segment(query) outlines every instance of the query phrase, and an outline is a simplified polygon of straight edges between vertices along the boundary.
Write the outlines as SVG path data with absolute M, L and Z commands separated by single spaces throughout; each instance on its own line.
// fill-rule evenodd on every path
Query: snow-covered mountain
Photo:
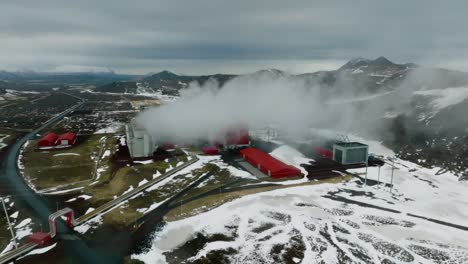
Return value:
M 124 93 L 124 92 L 128 93 L 141 94 L 143 90 L 144 95 L 145 94 L 155 93 L 156 94 L 160 93 L 166 95 L 176 96 L 179 95 L 179 90 L 187 88 L 191 82 L 198 82 L 200 85 L 211 79 L 217 81 L 221 86 L 227 81 L 235 77 L 235 75 L 223 74 L 205 75 L 199 76 L 179 75 L 169 71 L 162 71 L 158 73 L 150 75 L 146 75 L 134 81 L 117 82 L 97 87 L 96 91 L 101 92 Z M 137 90 L 137 86 L 141 88 Z

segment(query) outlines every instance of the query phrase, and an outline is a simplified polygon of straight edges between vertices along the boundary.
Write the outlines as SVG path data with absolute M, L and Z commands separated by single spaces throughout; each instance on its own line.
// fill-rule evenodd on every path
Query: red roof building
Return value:
M 234 146 L 245 145 L 249 145 L 250 143 L 249 133 L 248 128 L 244 127 L 240 127 L 242 128 L 232 129 L 226 132 L 225 137 L 225 142 L 224 142 L 226 146 L 231 146 L 236 145 Z
M 219 151 L 218 147 L 214 146 L 208 146 L 210 147 L 206 147 L 202 148 L 202 150 L 205 155 L 219 155 L 220 152 Z
M 333 159 L 333 151 L 322 147 L 317 147 L 316 149 L 315 147 L 315 152 L 324 157 L 331 159 Z
M 239 151 L 245 160 L 257 168 L 264 173 L 275 179 L 281 178 L 292 177 L 298 176 L 301 172 L 300 170 L 293 166 L 284 163 L 276 159 L 270 155 L 258 149 L 252 148 L 246 148 Z
M 67 133 L 60 135 L 60 138 L 59 136 L 56 142 L 56 145 L 66 146 L 69 145 L 74 145 L 76 141 L 77 136 L 75 133 L 71 132 L 67 132 Z
M 58 135 L 54 133 L 49 133 L 44 136 L 40 141 L 39 139 L 38 146 L 41 147 L 45 147 L 54 146 L 56 141 L 57 141 L 58 137 Z
M 50 234 L 48 233 L 40 232 L 36 232 L 29 236 L 28 241 L 31 243 L 33 243 L 41 246 L 49 243 L 52 239 Z

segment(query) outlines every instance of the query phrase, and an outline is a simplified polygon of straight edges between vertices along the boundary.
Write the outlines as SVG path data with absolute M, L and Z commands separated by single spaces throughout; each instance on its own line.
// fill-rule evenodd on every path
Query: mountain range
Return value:
M 324 97 L 328 92 L 331 96 L 337 93 L 341 93 L 345 96 L 371 94 L 388 91 L 400 86 L 405 81 L 411 79 L 413 86 L 424 87 L 424 89 L 434 89 L 466 85 L 468 82 L 468 73 L 443 69 L 422 67 L 412 63 L 399 64 L 392 62 L 384 57 L 380 57 L 373 60 L 360 58 L 351 60 L 338 69 L 331 71 L 320 71 L 312 73 L 293 75 L 283 71 L 275 69 L 268 69 L 255 72 L 247 75 L 253 75 L 267 74 L 273 77 L 280 75 L 300 79 L 310 86 L 317 85 L 324 87 Z M 131 93 L 138 93 L 136 83 L 140 84 L 146 92 L 159 92 L 170 95 L 178 95 L 179 90 L 187 87 L 190 82 L 197 82 L 203 84 L 210 79 L 215 80 L 222 86 L 224 83 L 237 76 L 232 74 L 219 74 L 199 76 L 178 75 L 169 71 L 163 71 L 155 74 L 144 76 L 134 77 L 134 80 L 116 81 L 96 88 L 96 92 Z M 419 78 L 416 76 L 427 76 L 427 78 Z
M 395 63 L 383 57 L 373 59 L 357 58 L 351 60 L 336 70 L 293 75 L 277 69 L 265 69 L 246 75 L 251 77 L 262 76 L 273 78 L 285 77 L 300 81 L 311 87 L 320 87 L 320 95 L 324 101 L 333 104 L 333 108 L 342 109 L 326 119 L 343 120 L 343 115 L 350 130 L 360 134 L 369 133 L 394 149 L 401 157 L 426 166 L 436 165 L 453 171 L 464 177 L 468 178 L 468 152 L 468 119 L 465 115 L 468 111 L 468 73 L 445 69 L 424 67 L 413 63 Z M 123 75 L 110 72 L 41 73 L 33 72 L 10 72 L 0 71 L 0 95 L 7 89 L 26 90 L 42 90 L 60 86 L 66 88 L 75 85 L 95 85 L 95 92 L 105 93 L 154 94 L 179 95 L 179 91 L 189 86 L 191 82 L 205 83 L 210 80 L 218 82 L 221 86 L 238 75 L 230 74 L 219 74 L 199 76 L 180 75 L 167 71 L 145 75 Z

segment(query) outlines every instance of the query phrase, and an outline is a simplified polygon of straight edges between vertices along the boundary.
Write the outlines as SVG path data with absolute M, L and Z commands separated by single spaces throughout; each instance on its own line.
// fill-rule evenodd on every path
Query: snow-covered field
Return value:
M 454 87 L 450 88 L 438 89 L 429 90 L 425 90 L 413 92 L 417 95 L 436 97 L 433 101 L 433 106 L 436 111 L 440 110 L 447 107 L 460 103 L 468 98 L 468 87 Z
M 94 132 L 94 134 L 110 134 L 118 132 L 123 126 L 125 124 L 118 122 L 114 122 L 113 124 L 107 127 L 105 127 Z
M 9 136 L 10 135 L 6 135 L 0 134 L 0 150 L 5 147 L 7 146 L 4 142 L 4 140 L 8 138 Z
M 406 161 L 395 159 L 394 181 L 395 185 L 392 191 L 383 185 L 363 186 L 357 178 L 347 183 L 325 184 L 288 188 L 250 195 L 228 203 L 210 211 L 186 219 L 168 223 L 162 230 L 154 234 L 152 246 L 145 252 L 131 257 L 149 263 L 175 263 L 181 253 L 189 264 L 198 259 L 221 257 L 235 263 L 320 263 L 434 263 L 468 263 L 468 201 L 468 184 L 458 181 L 457 177 L 447 172 L 443 173 L 436 168 L 428 169 Z M 394 153 L 377 142 L 359 139 L 370 145 L 370 152 L 393 158 Z M 391 165 L 385 165 L 380 170 L 380 181 L 390 183 Z M 379 176 L 378 168 L 370 168 L 368 178 L 376 180 Z M 285 157 L 290 161 L 294 161 L 294 157 Z M 361 169 L 354 173 L 363 173 Z M 442 222 L 435 222 L 431 218 Z
M 23 218 L 24 216 L 20 217 L 20 211 L 15 211 L 8 216 L 12 225 L 15 238 L 17 242 L 27 237 L 32 234 L 32 228 L 34 224 L 31 218 Z M 13 202 L 8 197 L 3 199 L 6 205 L 8 211 L 15 210 L 15 203 Z M 12 240 L 6 247 L 0 250 L 0 254 L 2 254 L 15 248 Z M 8 230 L 8 226 L 6 223 L 6 219 L 4 219 L 5 225 L 1 227 Z

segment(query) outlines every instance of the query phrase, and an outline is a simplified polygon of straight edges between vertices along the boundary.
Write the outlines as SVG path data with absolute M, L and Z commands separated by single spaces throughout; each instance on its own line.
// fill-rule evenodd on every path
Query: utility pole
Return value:
M 182 200 L 180 200 L 180 215 L 182 218 Z
M 368 172 L 368 163 L 366 160 L 366 167 L 365 180 L 364 185 L 367 186 L 367 182 Z
M 395 162 L 395 158 L 393 156 L 392 161 L 392 165 L 391 180 L 390 192 L 392 195 L 393 183 L 394 176 L 395 164 L 394 166 Z
M 378 169 L 378 185 L 380 188 L 380 174 L 381 166 L 379 166 Z
M 266 141 L 270 142 L 270 128 L 268 125 L 267 130 L 267 138 L 268 140 Z
M 3 207 L 7 221 L 10 231 L 12 237 L 13 243 L 16 249 L 19 247 L 17 247 L 16 238 L 13 230 L 13 226 L 12 228 L 11 224 L 7 210 L 5 204 L 3 197 L 0 197 L 0 198 L 2 202 Z

